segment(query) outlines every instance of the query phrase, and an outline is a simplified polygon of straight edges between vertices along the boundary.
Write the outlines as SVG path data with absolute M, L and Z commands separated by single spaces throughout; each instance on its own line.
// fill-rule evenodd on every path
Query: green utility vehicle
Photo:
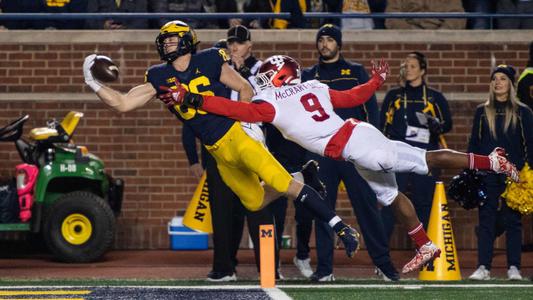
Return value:
M 0 142 L 14 142 L 23 164 L 16 166 L 17 175 L 10 184 L 2 187 L 3 196 L 10 195 L 8 199 L 1 199 L 2 211 L 1 216 L 11 216 L 0 223 L 0 232 L 9 231 L 24 231 L 42 235 L 47 247 L 57 260 L 65 262 L 91 262 L 100 258 L 112 245 L 115 232 L 115 220 L 121 209 L 124 185 L 122 180 L 113 178 L 105 173 L 104 164 L 99 158 L 88 152 L 86 147 L 73 144 L 71 139 L 83 113 L 72 111 L 60 122 L 51 119 L 45 127 L 31 129 L 28 140 L 21 138 L 24 124 L 29 119 L 28 115 L 23 116 L 0 129 Z

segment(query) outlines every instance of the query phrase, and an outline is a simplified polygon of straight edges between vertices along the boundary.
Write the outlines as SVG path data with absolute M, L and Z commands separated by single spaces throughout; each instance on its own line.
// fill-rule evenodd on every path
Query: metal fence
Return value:
M 146 13 L 0 13 L 0 21 L 41 20 L 77 20 L 100 19 L 138 19 L 140 18 L 149 20 L 154 19 L 194 19 L 203 20 L 226 19 L 234 18 L 247 20 L 256 19 L 269 19 L 273 18 L 282 19 L 290 19 L 291 13 L 150 13 Z M 363 18 L 384 19 L 402 19 L 407 18 L 412 19 L 429 18 L 452 19 L 489 19 L 491 25 L 495 19 L 505 18 L 510 19 L 526 19 L 533 18 L 533 13 L 516 14 L 502 13 L 489 14 L 485 13 L 372 13 L 368 14 L 354 13 L 303 13 L 305 19 L 341 19 L 352 18 L 359 19 Z

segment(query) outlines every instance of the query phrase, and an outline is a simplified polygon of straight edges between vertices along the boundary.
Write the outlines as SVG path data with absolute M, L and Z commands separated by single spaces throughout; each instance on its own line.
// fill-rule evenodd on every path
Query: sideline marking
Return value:
M 28 295 L 86 295 L 91 293 L 92 292 L 87 290 L 75 291 L 60 290 L 54 291 L 14 291 L 6 290 L 4 291 L 0 291 L 0 296 L 7 296 Z M 12 288 L 14 287 L 10 287 L 8 288 Z
M 307 288 L 311 289 L 316 288 L 345 288 L 386 289 L 412 289 L 435 288 L 533 288 L 533 284 L 408 284 L 404 285 L 398 284 L 360 284 L 362 285 L 354 284 L 341 284 L 337 285 L 278 285 L 279 288 L 300 288 L 304 289 Z
M 84 298 L 0 298 L 0 299 L 13 300 L 49 300 L 87 300 Z
M 275 288 L 263 288 L 263 290 L 271 299 L 276 300 L 291 300 L 293 299 L 284 292 L 278 288 L 274 287 Z
M 287 285 L 277 285 L 277 288 L 292 288 L 307 289 L 340 288 L 393 289 L 405 289 L 428 288 L 533 288 L 533 284 L 403 284 L 346 284 L 324 285 L 305 285 L 289 284 Z M 198 286 L 175 285 L 171 286 L 159 285 L 106 285 L 101 286 L 95 285 L 84 286 L 80 285 L 75 286 L 71 285 L 67 286 L 46 286 L 42 285 L 36 286 L 31 286 L 27 285 L 21 286 L 0 286 L 0 290 L 21 289 L 51 289 L 56 288 L 60 289 L 75 288 L 113 288 L 120 289 L 124 288 L 137 289 L 166 289 L 213 290 L 262 290 L 258 285 L 220 285 Z

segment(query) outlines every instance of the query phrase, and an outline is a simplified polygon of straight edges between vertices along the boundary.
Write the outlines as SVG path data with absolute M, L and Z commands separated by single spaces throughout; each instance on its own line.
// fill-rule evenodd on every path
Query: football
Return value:
M 118 67 L 108 56 L 99 55 L 94 59 L 94 63 L 91 68 L 91 72 L 94 78 L 99 81 L 107 83 L 108 82 L 112 82 L 117 80 L 119 75 L 119 71 Z

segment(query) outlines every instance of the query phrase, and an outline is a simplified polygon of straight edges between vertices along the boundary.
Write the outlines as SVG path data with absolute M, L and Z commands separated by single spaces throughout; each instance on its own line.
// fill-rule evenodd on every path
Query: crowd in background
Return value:
M 242 25 L 255 29 L 319 28 L 323 23 L 333 23 L 344 29 L 514 29 L 533 29 L 533 18 L 522 18 L 490 19 L 484 18 L 468 19 L 449 19 L 441 18 L 421 19 L 417 18 L 409 19 L 355 18 L 333 19 L 305 18 L 302 13 L 319 12 L 344 13 L 422 13 L 426 12 L 459 13 L 466 12 L 489 13 L 508 13 L 512 14 L 533 13 L 533 0 L 450 0 L 428 0 L 424 1 L 404 0 L 257 0 L 94 0 L 25 0 L 11 1 L 1 0 L 0 9 L 2 13 L 134 13 L 257 13 L 288 12 L 292 16 L 288 19 L 201 19 L 182 19 L 196 29 L 209 28 L 226 28 L 237 25 Z M 136 19 L 41 20 L 14 20 L 0 22 L 0 28 L 7 29 L 142 29 L 158 28 L 170 20 L 164 19 Z

